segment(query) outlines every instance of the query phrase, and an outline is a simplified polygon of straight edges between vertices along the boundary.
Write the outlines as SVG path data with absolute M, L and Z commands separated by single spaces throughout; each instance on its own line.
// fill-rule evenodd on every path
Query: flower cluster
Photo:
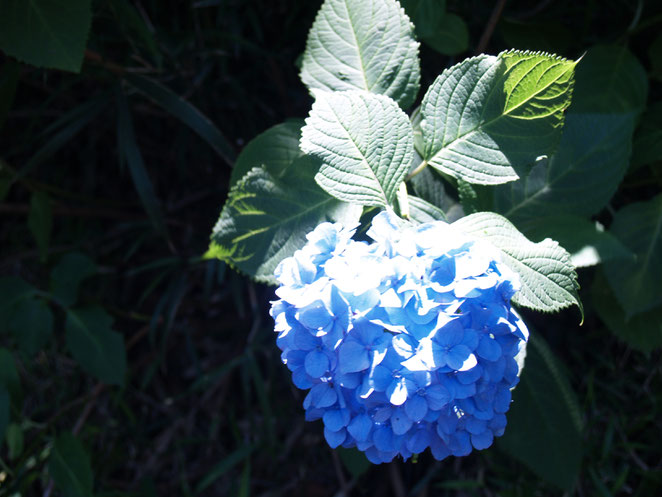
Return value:
M 330 223 L 321 224 L 307 236 L 308 244 L 280 264 L 275 272 L 280 284 L 271 309 L 283 361 L 291 371 L 294 384 L 301 389 L 310 389 L 303 403 L 307 420 L 323 419 L 325 437 L 330 446 L 357 447 L 374 463 L 389 462 L 398 454 L 406 459 L 429 448 L 436 459 L 470 454 L 472 448 L 485 449 L 504 432 L 512 389 L 518 381 L 519 360 L 529 333 L 509 303 L 519 284 L 517 276 L 499 261 L 499 256 L 491 246 L 465 236 L 444 221 L 402 227 L 394 215 L 383 211 L 375 217 L 367 234 L 375 241 L 371 244 L 353 240 L 354 230 Z

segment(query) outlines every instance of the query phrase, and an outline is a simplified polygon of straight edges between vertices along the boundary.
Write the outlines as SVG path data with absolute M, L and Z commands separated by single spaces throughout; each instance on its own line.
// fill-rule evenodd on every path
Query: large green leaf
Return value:
M 595 112 L 614 113 L 624 113 L 643 110 L 646 104 L 648 89 L 648 78 L 645 70 L 636 57 L 626 47 L 620 46 L 597 45 L 591 48 L 582 58 L 577 67 L 576 76 L 575 95 L 573 99 L 572 111 L 578 113 L 591 113 Z
M 651 163 L 662 161 L 662 101 L 658 101 L 648 107 L 634 136 L 632 160 L 631 164 L 632 170 Z
M 558 215 L 533 218 L 517 225 L 529 239 L 536 241 L 549 237 L 559 242 L 571 255 L 571 263 L 577 267 L 586 267 L 614 260 L 634 260 L 634 254 L 609 232 L 597 223 L 578 216 L 568 215 Z
M 611 332 L 623 340 L 631 347 L 646 353 L 649 353 L 658 348 L 662 347 L 662 304 L 628 318 L 603 274 L 598 273 L 594 281 L 590 292 L 593 306 L 597 314 Z
M 51 476 L 64 496 L 71 497 L 92 497 L 93 477 L 89 458 L 80 441 L 71 434 L 64 432 L 56 439 L 50 455 L 48 469 Z
M 414 101 L 419 90 L 420 72 L 417 43 L 414 38 L 413 25 L 396 0 L 325 0 L 309 33 L 301 70 L 301 79 L 311 91 L 315 89 L 334 91 L 357 89 L 390 96 L 403 108 L 408 108 Z
M 541 160 L 521 181 L 499 187 L 496 192 L 496 209 L 515 222 L 546 215 L 566 214 L 591 215 L 601 210 L 615 193 L 627 169 L 632 148 L 632 136 L 638 116 L 646 101 L 647 83 L 644 69 L 626 49 L 617 47 L 595 47 L 590 50 L 577 66 L 573 103 L 568 112 L 562 138 L 557 151 L 549 160 Z
M 557 152 L 550 159 L 542 158 L 521 181 L 501 186 L 495 192 L 495 209 L 516 222 L 538 217 L 542 215 L 573 214 L 589 216 L 597 212 L 605 206 L 616 191 L 628 167 L 635 113 L 597 114 L 571 113 L 567 115 L 563 136 Z
M 408 197 L 409 219 L 418 224 L 437 221 L 440 220 L 448 223 L 448 221 L 443 211 L 438 207 L 420 198 L 410 195 Z
M 83 308 L 67 310 L 65 327 L 66 331 L 66 342 L 69 349 L 76 360 L 85 371 L 105 383 L 119 385 L 123 385 L 125 380 L 126 366 L 126 351 L 122 335 L 112 330 L 112 318 L 103 308 L 95 306 Z
M 53 333 L 53 315 L 47 303 L 39 299 L 24 299 L 16 306 L 11 315 L 8 325 L 10 329 L 13 333 L 22 351 L 29 355 L 33 355 L 44 346 Z
M 662 282 L 662 193 L 648 201 L 633 203 L 623 208 L 616 213 L 610 229 L 611 233 L 636 255 L 635 260 L 609 261 L 604 267 L 607 278 L 617 298 L 625 312 L 627 318 L 650 309 L 662 303 L 661 280 Z
M 232 170 L 230 181 L 230 186 L 234 186 L 245 174 L 253 168 L 262 166 L 274 176 L 279 177 L 295 159 L 303 155 L 299 147 L 299 142 L 304 121 L 300 119 L 295 119 L 274 126 L 252 139 L 243 149 L 237 158 Z
M 397 191 L 409 170 L 413 153 L 413 131 L 407 115 L 390 98 L 361 91 L 334 92 L 318 92 L 310 114 L 303 129 L 300 146 L 303 151 L 320 159 L 322 164 L 315 179 L 322 188 L 340 200 L 364 205 L 387 206 L 393 203 Z
M 24 62 L 37 66 L 79 72 L 81 67 L 91 21 L 91 0 L 4 0 L 0 8 L 0 48 L 6 53 Z
M 421 128 L 425 144 L 424 157 L 429 164 L 443 172 L 471 183 L 486 184 L 500 184 L 518 179 L 539 156 L 553 152 L 561 136 L 565 110 L 570 104 L 575 63 L 558 57 L 539 53 L 510 51 L 501 53 L 498 57 L 483 55 L 469 59 L 443 72 L 428 89 L 421 106 L 422 117 Z
M 0 277 L 0 333 L 6 331 L 8 320 L 14 306 L 23 300 L 35 294 L 37 290 L 19 277 L 9 276 Z
M 520 461 L 545 480 L 567 491 L 571 491 L 578 475 L 581 464 L 581 435 L 582 425 L 580 411 L 576 396 L 555 357 L 540 335 L 533 333 L 528 344 L 525 367 L 521 375 L 521 381 L 513 393 L 513 403 L 508 415 L 508 424 L 504 436 L 497 441 L 498 447 Z
M 79 285 L 87 278 L 93 275 L 97 272 L 96 264 L 87 256 L 78 252 L 68 252 L 60 259 L 58 263 L 53 269 L 50 276 L 50 291 L 60 304 L 64 306 L 71 306 L 77 301 Z
M 263 168 L 253 168 L 231 190 L 227 201 L 213 230 L 209 255 L 220 258 L 259 281 L 275 284 L 274 270 L 281 260 L 291 255 L 306 243 L 305 235 L 323 221 L 334 221 L 352 224 L 357 222 L 361 212 L 360 206 L 343 203 L 328 195 L 315 183 L 314 176 L 319 166 L 312 158 L 305 156 L 295 161 L 280 179 L 276 178 Z
M 558 310 L 576 304 L 583 313 L 583 308 L 578 296 L 579 286 L 575 269 L 570 260 L 570 254 L 550 238 L 538 243 L 531 242 L 505 218 L 497 214 L 489 212 L 479 212 L 457 220 L 453 224 L 463 231 L 478 238 L 483 238 L 500 250 L 503 256 L 503 262 L 520 275 L 521 287 L 512 300 L 520 306 L 548 312 Z

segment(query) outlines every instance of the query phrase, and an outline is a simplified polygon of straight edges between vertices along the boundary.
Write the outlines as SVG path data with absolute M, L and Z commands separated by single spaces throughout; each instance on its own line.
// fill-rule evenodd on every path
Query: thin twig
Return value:
M 499 0 L 495 6 L 489 19 L 484 31 L 478 44 L 475 51 L 475 56 L 484 52 L 492 36 L 492 35 L 504 8 L 506 0 Z

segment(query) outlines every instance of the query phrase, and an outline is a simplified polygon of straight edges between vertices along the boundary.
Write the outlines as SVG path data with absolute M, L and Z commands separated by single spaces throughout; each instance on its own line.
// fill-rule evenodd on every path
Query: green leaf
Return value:
M 199 494 L 205 490 L 229 470 L 239 463 L 249 458 L 255 447 L 250 445 L 245 445 L 231 453 L 214 466 L 207 475 L 204 476 L 195 488 L 195 493 Z
M 9 424 L 6 429 L 6 436 L 9 459 L 13 461 L 17 459 L 22 454 L 24 447 L 24 440 L 23 431 L 20 425 L 14 422 Z M 2 414 L 0 414 L 0 445 L 2 442 Z M 0 398 L 0 412 L 2 409 L 2 399 Z M 0 392 L 0 397 L 3 396 Z
M 428 34 L 422 35 L 420 39 L 435 50 L 442 54 L 451 56 L 460 54 L 468 50 L 469 42 L 469 33 L 467 25 L 461 17 L 451 13 L 446 13 L 441 20 L 432 33 Z
M 419 46 L 414 37 L 413 25 L 396 0 L 326 0 L 320 9 L 309 33 L 302 64 L 301 79 L 310 90 L 342 91 L 356 89 L 389 96 L 405 109 L 412 105 L 418 92 L 420 83 L 420 70 L 418 52 Z
M 660 292 L 660 283 L 662 279 L 662 193 L 648 201 L 629 204 L 616 213 L 610 229 L 611 233 L 636 255 L 634 260 L 618 261 L 611 261 L 605 264 L 604 270 L 612 289 L 625 312 L 626 318 L 651 309 L 662 303 L 662 292 Z
M 651 163 L 662 161 L 662 100 L 650 105 L 642 117 L 640 125 L 636 131 L 634 137 L 631 165 L 632 170 Z
M 340 200 L 370 206 L 388 206 L 393 203 L 397 191 L 409 170 L 413 153 L 413 131 L 407 116 L 391 98 L 360 91 L 348 91 L 335 93 L 317 92 L 315 102 L 303 128 L 300 146 L 304 152 L 320 159 L 323 163 L 315 179 L 322 188 Z
M 104 383 L 123 386 L 125 380 L 126 366 L 126 353 L 123 336 L 112 330 L 112 318 L 103 308 L 95 306 L 83 308 L 67 310 L 65 327 L 66 331 L 66 343 L 73 356 L 84 370 Z
M 40 67 L 60 69 L 80 73 L 91 20 L 91 0 L 5 0 L 2 5 L 2 14 L 0 18 L 0 48 L 6 53 L 24 62 Z
M 527 348 L 526 364 L 521 376 L 521 381 L 513 393 L 512 407 L 508 413 L 508 424 L 504 436 L 497 441 L 498 447 L 517 459 L 546 481 L 568 492 L 572 491 L 580 469 L 582 456 L 581 437 L 582 424 L 579 406 L 576 397 L 561 367 L 551 351 L 540 335 L 534 334 L 530 338 Z
M 570 215 L 558 215 L 552 216 L 532 218 L 518 226 L 527 237 L 534 241 L 549 237 L 559 242 L 571 255 L 571 262 L 576 267 L 586 267 L 610 261 L 634 260 L 634 254 L 609 232 L 605 230 L 599 223 L 593 222 L 581 217 Z
M 71 434 L 66 432 L 58 436 L 53 446 L 49 460 L 48 470 L 56 485 L 66 497 L 87 497 L 92 496 L 93 482 L 93 476 L 89 458 L 80 441 Z
M 0 385 L 0 447 L 1 447 L 5 437 L 10 420 L 10 399 L 9 394 L 6 388 Z
M 631 347 L 645 353 L 649 353 L 662 346 L 662 304 L 638 314 L 628 319 L 622 307 L 610 287 L 604 275 L 600 272 L 596 275 L 590 292 L 593 306 L 597 314 L 611 332 L 627 343 Z
M 589 216 L 601 210 L 609 201 L 617 189 L 628 167 L 633 129 L 636 115 L 632 113 L 598 114 L 589 114 L 568 112 L 562 139 L 557 151 L 550 159 L 542 158 L 521 181 L 498 187 L 495 192 L 496 209 L 515 222 L 563 213 Z
M 88 257 L 83 254 L 76 252 L 71 252 L 64 255 L 51 272 L 50 281 L 50 288 L 51 292 L 61 305 L 66 306 L 72 305 L 77 301 L 79 284 L 84 280 L 97 272 L 97 268 L 94 262 Z
M 44 347 L 44 346 L 53 334 L 53 315 L 46 302 L 40 299 L 24 299 L 15 308 L 12 313 L 8 325 L 15 337 L 22 351 L 31 356 Z
M 618 113 L 641 112 L 646 105 L 648 90 L 648 80 L 645 69 L 634 55 L 626 47 L 601 45 L 593 47 L 581 58 L 576 70 L 576 82 L 571 110 L 576 113 Z
M 565 110 L 570 104 L 575 63 L 558 57 L 539 53 L 510 51 L 501 53 L 498 57 L 483 55 L 469 59 L 444 71 L 428 89 L 421 106 L 422 117 L 421 128 L 425 144 L 424 157 L 430 165 L 448 174 L 471 183 L 486 184 L 498 184 L 516 180 L 541 155 L 551 153 L 556 147 L 561 136 Z
M 14 358 L 11 352 L 4 348 L 0 348 L 0 387 L 4 387 L 9 393 L 12 401 L 16 404 L 20 403 L 21 397 L 21 388 L 20 379 L 15 364 Z
M 570 254 L 550 238 L 538 243 L 531 242 L 505 218 L 497 214 L 489 212 L 479 212 L 457 220 L 452 224 L 466 233 L 484 239 L 500 250 L 503 256 L 503 262 L 520 276 L 521 288 L 512 299 L 515 303 L 524 307 L 547 312 L 559 310 L 574 304 L 578 306 L 583 315 L 583 308 L 578 295 L 579 286 L 574 266 L 570 263 Z
M 207 116 L 203 114 L 194 106 L 166 87 L 151 79 L 137 74 L 124 74 L 126 81 L 151 100 L 191 129 L 214 149 L 217 154 L 229 164 L 233 164 L 235 154 L 232 146 L 228 140 Z
M 363 452 L 362 452 L 355 448 L 348 448 L 338 447 L 335 451 L 337 452 L 343 464 L 352 476 L 357 479 L 368 471 L 372 465 Z
M 237 158 L 230 177 L 230 186 L 234 186 L 251 168 L 264 166 L 267 171 L 277 178 L 291 165 L 294 160 L 303 155 L 299 147 L 299 142 L 304 121 L 297 118 L 274 126 L 252 139 L 243 149 Z
M 212 233 L 209 255 L 218 257 L 261 282 L 276 284 L 273 271 L 281 260 L 292 255 L 306 243 L 305 235 L 323 221 L 333 221 L 351 224 L 357 222 L 361 212 L 360 207 L 341 202 L 329 196 L 315 183 L 314 178 L 318 166 L 311 157 L 301 157 L 288 168 L 282 178 L 277 179 L 263 168 L 254 168 L 231 189 L 227 202 Z
M 651 76 L 659 80 L 662 80 L 662 34 L 661 32 L 649 46 L 648 53 L 651 65 Z
M 141 152 L 137 144 L 132 120 L 126 98 L 121 92 L 118 97 L 118 114 L 117 129 L 118 149 L 120 153 L 120 160 L 127 163 L 134 185 L 147 214 L 158 232 L 166 236 L 166 228 L 160 206 L 151 181 L 146 169 Z
M 408 196 L 409 212 L 409 218 L 414 222 L 418 224 L 441 220 L 446 222 L 448 221 L 443 211 L 438 207 L 420 198 L 410 195 Z
M 52 228 L 52 210 L 50 198 L 45 192 L 36 192 L 31 195 L 30 209 L 27 222 L 30 230 L 36 241 L 39 251 L 41 260 L 46 261 L 48 254 L 48 249 Z
M 4 331 L 13 307 L 23 300 L 35 294 L 37 290 L 22 279 L 18 277 L 8 276 L 0 277 L 0 332 Z

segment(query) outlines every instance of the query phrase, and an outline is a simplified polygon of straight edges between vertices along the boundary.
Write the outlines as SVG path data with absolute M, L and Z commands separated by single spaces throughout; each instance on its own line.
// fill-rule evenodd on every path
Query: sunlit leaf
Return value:
M 322 188 L 340 200 L 364 205 L 387 206 L 393 203 L 397 191 L 410 167 L 413 151 L 413 131 L 407 115 L 389 97 L 358 91 L 336 93 L 318 92 L 310 114 L 302 131 L 301 150 L 314 156 L 323 162 L 315 178 Z
M 415 40 L 411 22 L 396 0 L 326 0 L 320 9 L 308 36 L 300 78 L 310 90 L 339 91 L 357 89 L 390 96 L 405 110 L 413 103 L 419 90 L 420 71 L 418 53 L 418 44 Z

